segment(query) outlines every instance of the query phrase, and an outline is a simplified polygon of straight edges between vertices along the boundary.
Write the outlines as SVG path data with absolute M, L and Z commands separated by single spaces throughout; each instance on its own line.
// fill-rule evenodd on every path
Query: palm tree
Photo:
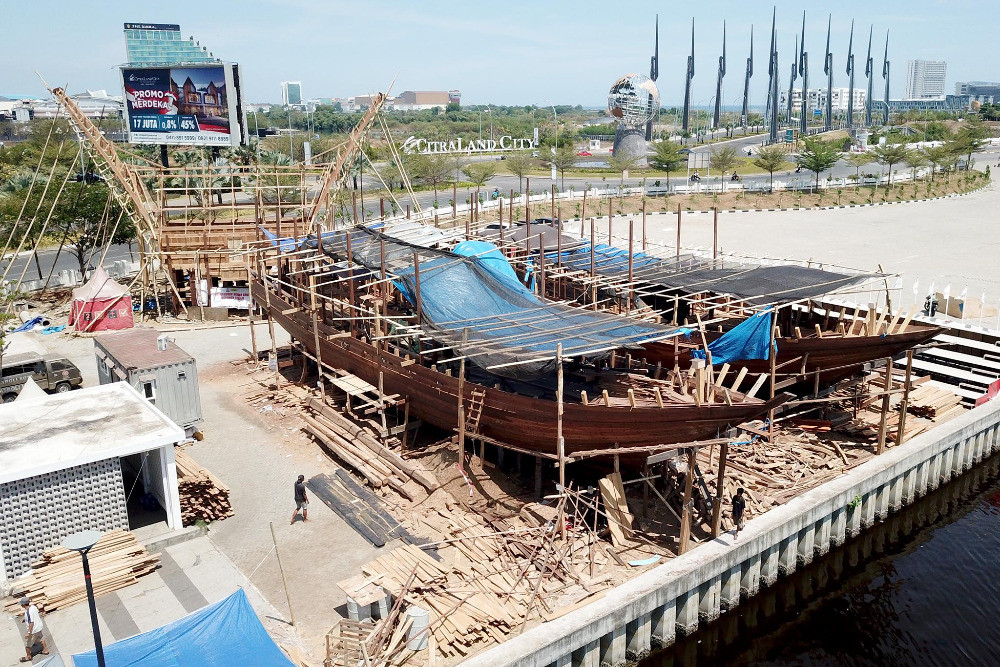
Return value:
M 725 191 L 726 185 L 725 173 L 733 169 L 737 162 L 737 152 L 735 148 L 727 146 L 719 149 L 712 149 L 710 155 L 710 167 L 721 173 L 723 177 L 722 181 L 723 191 Z
M 608 166 L 611 170 L 620 174 L 620 187 L 623 187 L 625 175 L 629 170 L 636 168 L 639 160 L 637 157 L 628 155 L 622 156 L 613 156 L 608 159 Z
M 939 166 L 947 165 L 952 153 L 949 146 L 942 144 L 943 145 L 922 148 L 921 151 L 929 164 L 932 166 L 931 175 L 931 180 L 935 180 L 935 172 Z
M 536 166 L 536 160 L 527 152 L 516 152 L 506 156 L 505 163 L 506 169 L 513 175 L 519 177 L 519 193 L 523 190 L 523 180 Z
M 667 140 L 661 140 L 653 144 L 654 154 L 649 157 L 649 164 L 656 169 L 666 172 L 667 176 L 667 189 L 669 193 L 669 184 L 670 174 L 682 164 L 687 161 L 687 154 L 680 152 L 683 150 L 680 144 Z
M 860 187 L 860 168 L 870 163 L 874 160 L 873 156 L 866 152 L 862 152 L 860 153 L 852 153 L 847 156 L 846 161 L 852 166 L 856 167 L 856 190 Z

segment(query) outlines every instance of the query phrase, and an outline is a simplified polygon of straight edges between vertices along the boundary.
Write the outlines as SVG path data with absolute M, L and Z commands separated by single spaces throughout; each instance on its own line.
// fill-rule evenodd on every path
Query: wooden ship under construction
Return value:
M 857 276 L 830 280 L 814 272 L 795 276 L 795 290 L 770 283 L 750 293 L 732 288 L 733 279 L 763 267 L 734 268 L 679 255 L 665 258 L 635 251 L 630 223 L 627 250 L 599 255 L 593 225 L 588 239 L 583 223 L 569 248 L 553 197 L 550 235 L 539 224 L 512 223 L 513 196 L 506 223 L 502 204 L 495 209 L 500 220 L 484 220 L 476 202 L 461 221 L 454 208 L 443 226 L 437 212 L 415 221 L 383 214 L 373 224 L 357 214 L 356 199 L 344 199 L 345 168 L 379 118 L 380 95 L 345 142 L 315 166 L 235 165 L 174 168 L 125 162 L 59 88 L 54 90 L 121 203 L 137 219 L 144 262 L 137 284 L 153 291 L 167 291 L 181 309 L 208 306 L 198 284 L 249 284 L 254 305 L 304 347 L 323 377 L 350 373 L 387 395 L 402 396 L 412 416 L 456 434 L 461 444 L 470 438 L 542 457 L 576 460 L 613 453 L 622 460 L 640 462 L 651 452 L 723 436 L 732 425 L 767 415 L 788 398 L 783 389 L 818 388 L 852 374 L 867 362 L 896 354 L 933 336 L 938 329 L 869 308 L 866 316 L 818 307 L 819 296 L 860 281 Z M 764 357 L 713 362 L 713 348 L 743 321 L 771 310 Z M 488 309 L 451 317 L 447 300 L 460 305 L 470 292 L 485 290 Z M 454 253 L 456 245 L 479 237 L 491 240 L 499 255 Z M 526 282 L 531 271 L 535 289 L 498 278 L 498 263 Z M 448 233 L 423 235 L 444 226 Z

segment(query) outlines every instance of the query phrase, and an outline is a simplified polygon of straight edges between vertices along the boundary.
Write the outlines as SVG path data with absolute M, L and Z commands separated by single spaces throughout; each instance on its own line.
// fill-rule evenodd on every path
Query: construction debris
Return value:
M 230 517 L 234 514 L 229 497 L 230 489 L 211 473 L 191 459 L 183 449 L 179 448 L 174 450 L 183 526 L 190 526 L 199 521 L 209 522 Z
M 31 573 L 14 581 L 14 589 L 29 597 L 41 611 L 50 612 L 85 600 L 87 596 L 80 554 L 60 547 L 45 551 L 39 560 L 33 563 Z M 95 597 L 126 587 L 137 582 L 137 578 L 150 573 L 159 566 L 159 554 L 149 553 L 142 544 L 138 543 L 132 533 L 124 531 L 113 531 L 103 535 L 88 553 L 89 564 Z M 16 600 L 4 610 L 8 613 L 13 613 L 17 605 Z

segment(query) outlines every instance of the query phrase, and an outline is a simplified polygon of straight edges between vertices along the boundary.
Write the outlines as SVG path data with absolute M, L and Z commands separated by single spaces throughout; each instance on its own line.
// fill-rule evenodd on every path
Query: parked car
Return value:
M 592 156 L 592 153 L 585 150 L 581 150 L 583 151 L 578 152 L 577 156 L 584 157 L 588 157 Z
M 79 368 L 66 358 L 53 355 L 41 355 L 34 353 L 3 355 L 0 373 L 0 399 L 5 403 L 13 401 L 29 378 L 33 380 L 39 387 L 50 393 L 62 393 L 82 384 L 83 379 Z

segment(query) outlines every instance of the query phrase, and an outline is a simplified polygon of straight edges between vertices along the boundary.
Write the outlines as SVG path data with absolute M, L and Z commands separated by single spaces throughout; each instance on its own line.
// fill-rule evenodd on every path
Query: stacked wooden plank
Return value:
M 182 449 L 175 449 L 175 457 L 183 526 L 192 526 L 199 520 L 208 522 L 226 518 L 234 515 L 229 497 L 230 489 L 207 470 L 199 465 Z
M 609 577 L 585 578 L 574 564 L 575 559 L 586 559 L 592 534 L 585 531 L 571 532 L 565 543 L 558 539 L 558 530 L 527 527 L 513 519 L 486 525 L 461 514 L 438 511 L 450 526 L 440 550 L 442 561 L 436 561 L 419 548 L 409 545 L 396 549 L 362 566 L 363 575 L 398 599 L 427 610 L 430 616 L 429 642 L 436 654 L 449 658 L 466 656 L 483 645 L 503 641 L 532 618 L 547 620 L 557 617 L 569 606 L 578 605 L 598 592 Z M 391 640 L 398 632 L 376 626 L 376 634 L 386 640 L 394 651 L 402 650 L 400 644 Z M 382 645 L 370 647 L 373 658 L 380 654 L 387 662 L 391 657 Z
M 913 414 L 927 418 L 937 422 L 949 419 L 965 411 L 961 396 L 946 389 L 928 384 L 924 384 L 912 390 L 909 396 L 907 411 Z
M 40 610 L 48 612 L 71 605 L 86 599 L 86 592 L 81 555 L 58 546 L 43 553 L 42 557 L 32 565 L 32 574 L 17 580 L 15 590 L 28 596 Z M 159 556 L 146 550 L 142 544 L 138 543 L 132 533 L 124 531 L 113 531 L 103 535 L 88 554 L 95 596 L 99 596 L 136 583 L 138 577 L 148 574 L 159 566 Z
M 434 476 L 380 442 L 377 436 L 365 427 L 359 425 L 318 399 L 314 398 L 307 403 L 312 413 L 300 415 L 305 424 L 305 429 L 333 456 L 361 475 L 374 488 L 390 487 L 409 500 L 416 499 L 413 487 L 405 485 L 412 479 L 429 492 L 438 488 L 438 483 Z

